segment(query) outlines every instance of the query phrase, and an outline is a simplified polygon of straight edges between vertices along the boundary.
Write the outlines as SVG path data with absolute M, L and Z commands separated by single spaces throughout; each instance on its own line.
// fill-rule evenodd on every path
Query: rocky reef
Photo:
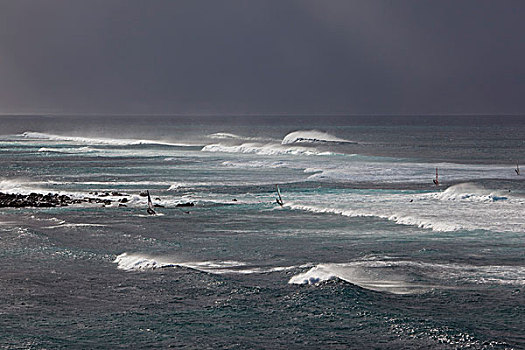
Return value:
M 116 200 L 112 200 L 106 197 L 121 197 L 117 202 L 119 207 L 127 207 L 125 203 L 129 203 L 128 195 L 117 192 L 90 192 L 91 197 L 77 198 L 73 198 L 67 195 L 62 195 L 55 193 L 42 194 L 38 193 L 23 194 L 5 193 L 0 192 L 0 208 L 5 207 L 19 208 L 28 207 L 60 207 L 83 203 L 100 204 L 104 206 L 110 205 Z M 189 207 L 194 206 L 194 203 L 189 202 L 177 204 L 176 207 Z M 155 203 L 155 208 L 163 208 L 164 206 Z
M 87 198 L 80 199 L 76 198 L 72 198 L 66 195 L 60 195 L 56 193 L 41 194 L 41 193 L 20 194 L 4 193 L 0 192 L 0 207 L 11 207 L 15 208 L 30 207 L 54 207 L 67 206 L 72 204 L 87 203 L 97 203 L 106 205 L 110 205 L 112 201 L 108 199 L 94 198 Z

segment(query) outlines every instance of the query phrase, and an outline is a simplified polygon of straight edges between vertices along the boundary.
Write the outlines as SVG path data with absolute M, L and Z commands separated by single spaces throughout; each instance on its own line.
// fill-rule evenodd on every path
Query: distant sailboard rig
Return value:
M 518 161 L 516 161 L 516 167 L 515 171 L 517 175 L 520 175 L 520 171 Z
M 437 186 L 439 186 L 438 173 L 438 169 L 436 166 L 436 170 L 435 179 L 433 179 L 433 183 Z
M 157 214 L 153 208 L 154 208 L 150 195 L 149 190 L 147 190 L 148 205 L 147 212 L 148 214 L 153 215 L 157 215 Z
M 283 204 L 283 201 L 281 195 L 280 189 L 278 185 L 276 185 L 276 189 L 278 196 L 278 198 L 276 198 L 276 203 L 280 205 L 282 208 Z

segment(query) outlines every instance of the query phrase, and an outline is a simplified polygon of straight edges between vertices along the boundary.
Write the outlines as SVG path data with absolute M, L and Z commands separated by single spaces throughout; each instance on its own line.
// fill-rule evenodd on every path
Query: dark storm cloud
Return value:
M 521 1 L 335 1 L 286 0 L 266 1 L 199 0 L 179 1 L 92 0 L 0 0 L 0 112 L 123 113 L 226 114 L 317 113 L 361 114 L 474 113 L 523 113 L 525 109 L 525 41 L 521 38 L 525 31 L 525 3 Z

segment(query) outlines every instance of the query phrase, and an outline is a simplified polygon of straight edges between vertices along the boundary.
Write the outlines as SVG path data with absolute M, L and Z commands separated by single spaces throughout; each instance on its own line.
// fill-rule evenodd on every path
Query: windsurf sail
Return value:
M 278 185 L 276 185 L 277 195 L 278 193 L 278 198 L 276 198 L 276 202 L 281 206 L 283 206 L 283 201 L 281 195 L 280 189 Z
M 436 175 L 434 180 L 433 178 L 433 183 L 437 186 L 439 186 L 438 173 L 438 169 L 436 166 Z
M 149 190 L 147 190 L 148 204 L 148 208 L 147 210 L 148 214 L 152 215 L 156 215 L 156 213 L 154 209 L 152 208 L 154 208 L 149 192 Z
M 517 175 L 520 175 L 520 171 L 518 161 L 516 163 L 516 167 L 515 171 Z

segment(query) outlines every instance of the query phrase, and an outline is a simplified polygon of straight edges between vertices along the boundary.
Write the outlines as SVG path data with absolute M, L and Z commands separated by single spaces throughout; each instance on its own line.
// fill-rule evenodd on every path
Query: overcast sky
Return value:
M 294 0 L 170 0 L 0 0 L 0 113 L 251 114 L 525 114 L 525 1 L 467 0 L 408 1 Z

